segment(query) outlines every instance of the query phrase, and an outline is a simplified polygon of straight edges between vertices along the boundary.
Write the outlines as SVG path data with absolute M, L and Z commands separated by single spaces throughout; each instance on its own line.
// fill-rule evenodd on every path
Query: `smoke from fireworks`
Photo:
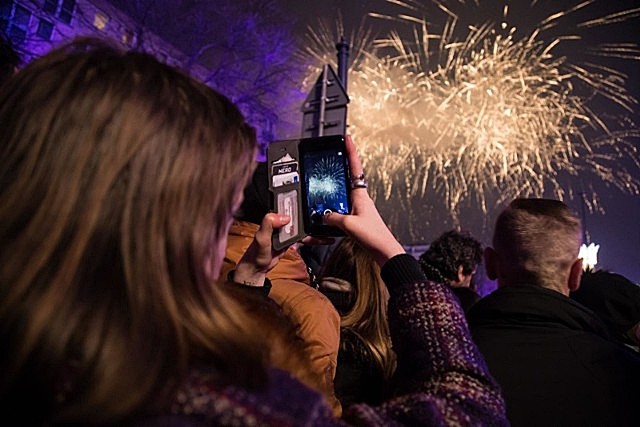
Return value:
M 640 180 L 621 165 L 620 161 L 640 169 L 638 150 L 634 143 L 640 135 L 636 125 L 627 116 L 638 102 L 625 89 L 626 75 L 596 61 L 576 63 L 556 53 L 559 45 L 578 39 L 574 34 L 558 35 L 547 41 L 541 36 L 571 14 L 587 9 L 594 1 L 586 1 L 544 18 L 526 34 L 508 25 L 509 9 L 505 6 L 499 20 L 462 27 L 454 7 L 471 7 L 461 2 L 434 1 L 430 3 L 447 16 L 443 29 L 434 33 L 419 2 L 388 0 L 404 10 L 394 16 L 371 13 L 374 18 L 392 20 L 411 26 L 411 37 L 403 36 L 398 32 L 356 49 L 349 76 L 349 132 L 354 136 L 378 201 L 389 200 L 394 207 L 389 216 L 390 223 L 414 222 L 416 206 L 424 206 L 427 193 L 432 206 L 442 199 L 455 223 L 463 202 L 475 203 L 485 214 L 498 204 L 516 197 L 552 195 L 560 199 L 574 196 L 575 190 L 567 183 L 567 178 L 579 176 L 584 185 L 589 186 L 589 176 L 631 194 L 640 194 Z M 609 43 L 591 47 L 584 52 L 598 58 L 612 57 L 636 61 L 640 58 L 638 46 L 632 43 Z M 640 16 L 640 8 L 586 20 L 578 24 L 578 29 L 616 24 Z M 611 118 L 593 109 L 593 100 L 602 98 L 625 113 Z M 587 199 L 589 210 L 601 210 L 596 193 L 591 191 Z M 308 56 L 326 61 L 330 43 Z M 337 38 L 329 30 L 325 36 L 314 35 L 316 42 Z M 536 0 L 529 7 L 536 8 Z

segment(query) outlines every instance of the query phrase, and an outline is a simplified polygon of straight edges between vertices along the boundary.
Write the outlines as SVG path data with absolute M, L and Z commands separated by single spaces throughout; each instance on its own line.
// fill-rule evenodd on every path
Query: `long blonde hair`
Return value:
M 352 308 L 341 314 L 341 327 L 348 328 L 360 336 L 373 355 L 380 366 L 386 379 L 391 377 L 395 369 L 395 354 L 392 349 L 387 314 L 389 293 L 380 275 L 380 268 L 369 252 L 365 249 L 355 240 L 350 237 L 346 237 L 337 245 L 324 265 L 320 274 L 322 278 L 332 277 L 346 280 L 351 283 L 355 297 Z
M 225 236 L 235 200 L 252 173 L 257 146 L 255 133 L 235 106 L 222 95 L 145 54 L 120 51 L 97 41 L 83 41 L 61 48 L 31 63 L 4 86 L 0 101 L 0 337 L 0 400 L 5 408 L 22 399 L 54 421 L 112 422 L 150 407 L 168 393 L 192 363 L 206 362 L 218 368 L 220 381 L 252 386 L 264 379 L 265 352 L 258 336 L 252 334 L 237 304 L 208 278 L 203 261 Z

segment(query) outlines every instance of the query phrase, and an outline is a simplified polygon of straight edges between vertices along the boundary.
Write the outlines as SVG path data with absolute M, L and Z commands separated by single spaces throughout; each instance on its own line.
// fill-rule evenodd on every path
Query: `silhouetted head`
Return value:
M 419 260 L 423 270 L 430 280 L 441 281 L 446 280 L 446 283 L 456 286 L 470 286 L 471 279 L 482 259 L 482 244 L 468 233 L 452 230 L 444 233 L 431 243 L 428 249 L 420 256 Z
M 555 199 L 515 199 L 499 216 L 496 222 L 493 240 L 493 248 L 487 248 L 485 255 L 488 276 L 492 279 L 498 279 L 499 286 L 516 283 L 529 283 L 556 290 L 567 295 L 570 289 L 578 286 L 582 267 L 581 260 L 577 259 L 582 239 L 581 222 L 572 210 L 562 202 Z

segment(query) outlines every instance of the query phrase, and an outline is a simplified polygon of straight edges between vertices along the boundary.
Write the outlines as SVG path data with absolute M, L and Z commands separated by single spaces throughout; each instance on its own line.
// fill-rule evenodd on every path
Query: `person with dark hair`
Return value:
M 392 349 L 387 314 L 389 293 L 380 275 L 380 269 L 370 253 L 351 237 L 345 237 L 335 248 L 320 272 L 320 289 L 332 302 L 340 314 L 340 347 L 338 355 L 338 364 L 334 383 L 336 395 L 343 405 L 347 406 L 354 403 L 380 404 L 390 391 L 390 382 L 395 369 L 396 356 Z
M 506 425 L 504 401 L 471 337 L 459 306 L 443 285 L 427 281 L 416 262 L 389 231 L 363 185 L 352 189 L 352 215 L 328 214 L 324 221 L 343 230 L 370 251 L 389 290 L 389 324 L 402 381 L 395 397 L 377 406 L 356 403 L 335 417 L 322 394 L 298 381 L 294 364 L 305 361 L 291 356 L 286 334 L 268 317 L 255 313 L 246 288 L 252 286 L 268 294 L 267 275 L 283 254 L 271 247 L 272 232 L 290 222 L 289 216 L 268 213 L 224 287 L 217 284 L 224 258 L 229 227 L 254 169 L 258 145 L 255 134 L 235 105 L 226 97 L 144 53 L 125 52 L 95 40 L 84 40 L 62 47 L 30 63 L 7 81 L 0 96 L 0 361 L 0 407 L 3 423 L 10 425 L 114 425 L 159 426 L 248 425 Z M 346 139 L 352 177 L 363 172 L 352 140 Z
M 569 297 L 595 312 L 609 329 L 612 337 L 617 340 L 636 349 L 640 346 L 640 287 L 622 275 L 604 270 L 591 271 L 587 270 L 582 276 L 579 288 L 571 293 Z
M 421 267 L 428 279 L 441 283 L 449 284 L 460 302 L 465 312 L 476 302 L 481 298 L 472 286 L 472 279 L 482 259 L 482 246 L 480 242 L 467 233 L 450 230 L 441 235 L 431 243 L 429 247 L 419 258 Z
M 468 320 L 474 338 L 486 359 L 492 373 L 501 385 L 506 400 L 508 417 L 513 426 L 538 426 L 547 425 L 580 426 L 586 425 L 630 426 L 638 424 L 638 393 L 640 382 L 640 356 L 632 350 L 610 338 L 607 328 L 593 312 L 570 298 L 569 293 L 579 289 L 583 260 L 578 257 L 582 234 L 580 219 L 562 201 L 546 199 L 516 199 L 497 217 L 492 246 L 485 249 L 484 257 L 488 276 L 498 281 L 498 289 L 475 304 L 468 313 Z

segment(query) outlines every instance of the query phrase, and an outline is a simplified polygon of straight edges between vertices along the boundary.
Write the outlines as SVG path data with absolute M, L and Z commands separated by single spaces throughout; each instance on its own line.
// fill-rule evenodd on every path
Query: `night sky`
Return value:
M 601 206 L 606 210 L 605 214 L 585 212 L 584 218 L 591 241 L 600 245 L 598 268 L 607 269 L 624 275 L 640 284 L 640 196 L 623 193 L 618 190 L 596 182 L 593 186 L 600 198 Z M 309 25 L 317 26 L 320 19 L 335 20 L 339 9 L 347 32 L 359 26 L 363 18 L 382 36 L 392 27 L 402 31 L 402 25 L 366 17 L 369 12 L 391 14 L 399 12 L 397 7 L 382 0 L 371 1 L 353 0 L 330 0 L 322 2 L 302 2 L 298 0 L 280 0 L 295 22 L 297 33 L 303 35 Z M 607 40 L 633 42 L 637 45 L 640 41 L 640 17 L 638 13 L 632 20 L 598 27 L 584 33 L 583 40 L 568 45 L 561 53 L 572 59 L 572 54 L 578 61 L 580 53 L 596 42 Z M 528 9 L 519 13 L 512 5 L 509 15 L 509 23 L 518 26 L 526 26 L 528 22 L 538 22 L 554 10 L 565 10 L 579 2 L 576 1 L 538 0 L 534 8 L 524 2 L 511 2 L 521 7 L 524 3 Z M 567 27 L 591 17 L 600 17 L 609 13 L 637 7 L 637 2 L 628 0 L 614 1 L 597 0 L 592 5 L 562 23 Z M 601 63 L 628 74 L 626 88 L 636 99 L 640 98 L 640 61 L 627 61 L 608 60 L 603 58 Z M 467 1 L 469 5 L 467 18 L 479 21 L 501 14 L 505 1 L 477 0 L 482 7 L 475 7 L 473 1 Z M 487 227 L 477 218 L 482 213 L 476 212 L 462 218 L 462 227 L 469 230 L 486 244 L 490 242 L 491 226 Z M 442 223 L 440 227 L 431 225 L 425 238 L 430 241 L 448 228 L 450 224 Z M 578 213 L 582 212 L 582 202 L 578 198 L 565 201 Z M 611 106 L 595 104 L 593 109 L 602 109 L 603 114 L 610 113 Z M 465 13 L 459 2 L 451 1 L 445 3 L 459 6 L 456 10 L 461 16 Z M 640 116 L 636 105 L 632 118 L 636 123 L 640 123 Z M 639 171 L 629 161 L 629 165 L 638 178 Z M 557 28 L 561 32 L 567 32 L 568 28 Z M 640 142 L 636 137 L 634 142 L 637 148 Z M 574 188 L 578 188 L 581 184 L 577 181 Z

